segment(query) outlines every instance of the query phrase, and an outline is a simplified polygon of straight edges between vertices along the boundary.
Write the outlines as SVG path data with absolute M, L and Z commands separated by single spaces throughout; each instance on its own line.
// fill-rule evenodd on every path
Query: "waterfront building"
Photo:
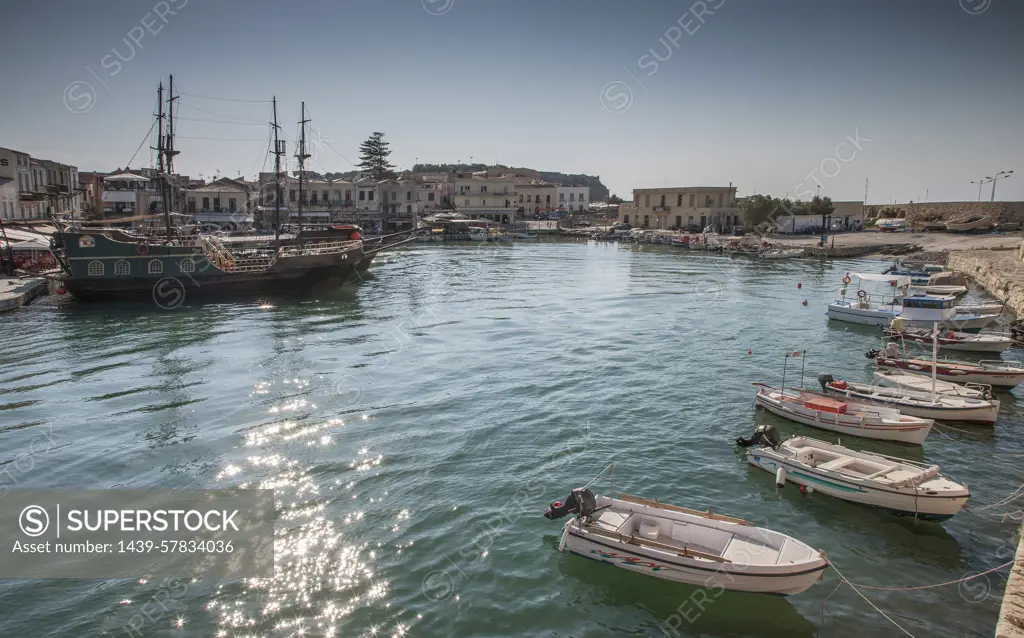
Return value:
M 635 203 L 631 201 L 623 201 L 618 206 L 618 221 L 633 225 L 637 224 L 637 220 Z
M 456 210 L 473 219 L 485 219 L 495 222 L 508 224 L 512 222 L 516 209 L 513 204 L 517 186 L 512 176 L 491 177 L 484 171 L 479 174 L 465 173 L 456 173 L 454 183 L 454 202 Z
M 720 232 L 730 232 L 736 227 L 741 225 L 740 210 L 736 201 L 736 187 L 730 185 L 726 187 L 677 187 L 634 189 L 633 194 L 634 212 L 629 220 L 623 218 L 624 213 L 620 212 L 620 219 L 640 228 L 702 230 L 710 225 Z
M 556 185 L 538 180 L 530 180 L 529 182 L 516 184 L 515 190 L 516 204 L 516 210 L 523 213 L 528 217 L 534 217 L 557 211 L 558 191 Z
M 251 227 L 254 222 L 254 209 L 255 199 L 249 182 L 227 178 L 219 178 L 206 185 L 186 188 L 185 193 L 185 212 L 193 216 L 200 225 L 215 225 L 225 230 L 237 230 Z
M 830 229 L 837 231 L 853 231 L 862 229 L 864 225 L 864 205 L 862 201 L 843 201 L 841 202 L 832 202 L 835 208 L 831 216 Z M 779 233 L 790 234 L 796 234 L 822 231 L 824 227 L 821 215 L 794 215 L 784 213 L 776 216 L 772 219 Z M 825 223 L 830 223 L 826 218 Z
M 560 211 L 581 213 L 586 211 L 589 205 L 589 186 L 572 185 L 568 186 L 562 185 L 556 185 L 557 197 L 557 209 Z
M 73 214 L 80 208 L 80 198 L 77 167 L 53 161 L 34 158 L 27 153 L 0 147 L 0 214 L 4 219 L 37 220 L 45 219 L 52 215 L 62 216 Z

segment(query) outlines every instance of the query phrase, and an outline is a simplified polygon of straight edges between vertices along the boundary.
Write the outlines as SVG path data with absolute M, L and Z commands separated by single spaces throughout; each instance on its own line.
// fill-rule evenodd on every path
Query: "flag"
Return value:
M 796 351 L 790 354 L 792 355 L 789 356 L 796 357 L 800 357 L 802 352 Z

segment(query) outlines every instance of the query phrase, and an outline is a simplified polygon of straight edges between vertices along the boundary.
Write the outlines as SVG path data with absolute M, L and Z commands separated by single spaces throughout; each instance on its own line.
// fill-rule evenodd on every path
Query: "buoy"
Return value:
M 806 299 L 802 300 L 802 306 L 806 306 L 808 305 L 808 301 Z
M 748 350 L 748 355 L 752 355 L 752 350 Z
M 806 494 L 807 492 L 807 487 L 803 485 L 800 486 L 800 491 L 802 494 Z
M 786 476 L 784 467 L 779 467 L 776 474 L 776 485 L 780 488 L 784 487 L 785 483 L 785 478 Z
M 62 286 L 60 286 L 55 289 L 56 294 L 58 295 L 62 295 L 66 294 L 66 290 L 67 289 Z
M 813 493 L 814 492 L 814 488 L 811 486 L 806 486 L 806 493 L 809 494 Z
M 802 289 L 802 282 L 798 282 L 797 287 L 798 289 Z

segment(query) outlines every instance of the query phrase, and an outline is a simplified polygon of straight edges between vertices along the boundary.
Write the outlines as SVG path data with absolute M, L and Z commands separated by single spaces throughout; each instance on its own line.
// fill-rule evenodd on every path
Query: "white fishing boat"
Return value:
M 912 516 L 919 519 L 937 521 L 949 519 L 965 507 L 970 496 L 969 488 L 941 475 L 939 465 L 929 465 L 890 456 L 859 451 L 807 437 L 795 437 L 782 441 L 773 426 L 761 425 L 749 439 L 741 438 L 736 441 L 748 448 L 746 455 L 749 463 L 776 475 L 776 483 L 781 487 L 788 481 L 843 500 L 891 511 L 899 515 Z
M 468 236 L 471 241 L 489 241 L 489 233 L 487 228 L 475 226 L 471 226 L 468 230 Z
M 922 445 L 934 424 L 933 420 L 903 415 L 896 409 L 878 406 L 868 406 L 829 398 L 810 391 L 791 388 L 782 390 L 758 383 L 754 384 L 759 387 L 756 395 L 755 404 L 778 416 L 810 426 L 843 434 L 881 440 L 896 441 L 918 445 Z
M 843 287 L 841 291 L 841 298 L 828 306 L 827 315 L 829 319 L 864 325 L 887 326 L 900 312 L 900 300 L 906 293 L 907 289 L 911 284 L 911 278 L 907 276 L 882 274 L 860 273 L 847 274 L 843 278 Z M 855 277 L 859 285 L 852 299 L 847 299 L 847 288 Z M 864 287 L 866 283 L 883 284 L 882 290 L 872 293 Z
M 965 314 L 971 313 L 974 314 L 989 314 L 998 315 L 1002 313 L 1005 308 L 1005 303 L 992 302 L 990 303 L 984 303 L 962 304 L 956 305 L 954 309 L 956 313 Z
M 992 224 L 988 216 L 977 215 L 955 222 L 949 222 L 945 225 L 947 230 L 961 232 L 975 230 L 982 230 L 990 228 Z
M 574 489 L 566 500 L 553 502 L 543 516 L 555 520 L 574 514 L 563 526 L 558 549 L 631 571 L 666 580 L 713 588 L 780 595 L 800 594 L 816 583 L 829 564 L 823 553 L 788 535 L 758 527 L 742 519 L 678 507 L 653 500 L 621 494 L 614 497 L 596 495 L 587 487 Z
M 956 297 L 949 295 L 943 296 L 923 294 L 906 295 L 902 300 L 901 307 L 897 315 L 904 326 L 930 328 L 936 323 L 945 330 L 951 329 L 959 331 L 977 331 L 989 325 L 998 319 L 999 313 L 984 314 L 958 311 L 956 307 Z
M 1000 405 L 998 400 L 979 397 L 958 396 L 926 391 L 859 383 L 833 379 L 832 375 L 822 374 L 818 378 L 824 392 L 851 402 L 869 405 L 878 405 L 897 409 L 901 414 L 935 420 L 953 420 L 991 425 L 996 422 Z
M 902 371 L 903 370 L 885 368 L 876 370 L 874 374 L 874 379 L 877 384 L 886 385 L 920 391 L 930 392 L 933 387 L 933 380 L 929 377 Z M 991 386 L 972 383 L 957 383 L 934 379 L 934 390 L 938 393 L 963 397 L 991 398 L 993 395 Z
M 539 237 L 536 233 L 528 231 L 517 231 L 512 233 L 513 237 L 518 240 L 535 240 L 539 238 Z
M 888 356 L 883 351 L 875 358 L 877 366 L 897 369 L 921 375 L 933 375 L 933 370 L 937 379 L 962 383 L 973 383 L 1004 388 L 1012 388 L 1024 382 L 1024 366 L 1019 362 L 1009 362 L 1000 360 L 982 361 L 974 363 L 943 359 L 934 363 L 929 360 Z
M 893 326 L 885 331 L 886 338 L 928 345 L 932 345 L 933 339 L 937 336 L 939 350 L 981 352 L 1001 352 L 1013 347 L 1014 341 L 1010 337 L 996 334 L 973 333 L 950 331 L 935 335 L 930 331 L 919 329 L 898 329 L 901 320 L 897 319 L 893 322 Z
M 785 259 L 799 257 L 804 254 L 804 249 L 770 249 L 768 250 L 764 250 L 759 253 L 760 258 L 765 259 Z
M 910 294 L 923 293 L 934 295 L 950 295 L 959 296 L 967 293 L 969 289 L 965 286 L 951 285 L 944 285 L 920 284 L 910 286 L 909 291 Z

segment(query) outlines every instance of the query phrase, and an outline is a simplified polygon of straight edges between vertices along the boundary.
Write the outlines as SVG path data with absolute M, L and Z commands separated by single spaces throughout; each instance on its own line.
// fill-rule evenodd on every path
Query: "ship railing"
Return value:
M 220 241 L 213 237 L 199 235 L 200 243 L 209 260 L 219 268 L 226 271 L 231 271 L 236 270 L 237 260 L 223 245 Z
M 323 242 L 307 242 L 301 245 L 295 245 L 283 246 L 277 256 L 284 257 L 315 256 L 341 253 L 351 251 L 360 248 L 363 243 L 359 240 L 347 240 L 345 241 Z

